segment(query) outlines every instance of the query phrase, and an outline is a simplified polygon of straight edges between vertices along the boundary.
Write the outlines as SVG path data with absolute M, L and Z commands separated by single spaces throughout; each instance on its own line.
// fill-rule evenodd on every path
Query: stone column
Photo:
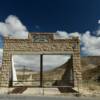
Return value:
M 82 79 L 81 66 L 80 52 L 80 46 L 78 42 L 76 48 L 73 48 L 73 65 L 74 79 L 74 87 L 77 87 L 79 90 L 82 85 Z
M 5 50 L 4 49 L 3 56 L 2 68 L 1 73 L 1 86 L 7 86 L 8 88 L 9 84 L 9 81 L 10 75 L 9 75 L 11 68 L 10 69 L 11 65 L 11 58 L 9 53 Z
M 8 50 L 9 44 L 6 43 L 6 41 L 4 41 L 3 55 L 2 65 L 1 74 L 1 78 L 0 82 L 1 80 L 0 85 L 3 87 L 8 87 L 9 85 L 9 81 L 11 80 L 9 80 L 11 76 L 12 75 L 8 75 L 11 73 L 11 56 L 9 48 Z

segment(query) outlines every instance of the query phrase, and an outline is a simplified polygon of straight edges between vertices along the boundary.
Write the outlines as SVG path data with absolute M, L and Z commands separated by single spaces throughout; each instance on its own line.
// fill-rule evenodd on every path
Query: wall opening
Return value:
M 65 86 L 63 87 L 73 86 L 74 82 L 73 79 L 73 70 L 72 61 L 72 57 L 71 55 L 63 54 L 48 54 L 50 55 L 46 54 L 44 55 L 36 54 L 34 55 L 12 55 L 12 80 L 13 86 L 24 86 L 41 87 L 61 87 Z
M 43 86 L 46 87 L 63 87 L 72 86 L 73 84 L 73 68 L 72 64 L 71 55 L 66 55 L 66 54 L 64 55 L 43 55 Z
M 12 71 L 13 75 L 12 79 L 13 81 L 13 86 L 40 86 L 40 55 L 13 55 L 12 60 L 13 58 L 12 63 L 12 70 L 13 72 Z

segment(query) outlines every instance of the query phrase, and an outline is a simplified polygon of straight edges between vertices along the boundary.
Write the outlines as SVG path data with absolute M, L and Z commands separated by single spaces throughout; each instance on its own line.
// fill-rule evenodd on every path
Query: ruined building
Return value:
M 73 86 L 76 87 L 81 86 L 81 82 L 82 78 L 81 73 L 80 54 L 80 41 L 77 37 L 73 37 L 68 39 L 54 39 L 54 37 L 52 33 L 31 33 L 30 35 L 29 33 L 28 39 L 12 39 L 8 37 L 7 36 L 4 40 L 4 44 L 3 59 L 2 66 L 1 79 L 1 83 L 0 85 L 6 87 L 12 86 L 13 81 L 12 80 L 13 75 L 12 74 L 12 55 L 21 54 L 21 55 L 26 54 L 35 54 L 45 55 L 55 54 L 53 55 L 62 54 L 67 54 L 71 55 L 71 67 L 67 69 L 71 69 L 73 72 Z M 40 79 L 41 83 L 40 85 L 42 86 L 42 71 L 43 66 L 42 65 L 42 60 L 41 62 Z M 67 78 L 68 78 L 67 74 L 64 74 L 64 79 Z

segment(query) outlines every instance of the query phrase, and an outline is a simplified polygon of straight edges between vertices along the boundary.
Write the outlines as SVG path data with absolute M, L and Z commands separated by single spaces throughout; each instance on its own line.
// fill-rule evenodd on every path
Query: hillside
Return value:
M 83 79 L 86 80 L 96 80 L 100 79 L 100 56 L 88 56 L 84 57 L 81 57 L 82 72 Z M 57 80 L 55 79 L 60 80 L 61 79 L 63 74 L 65 73 L 65 69 L 70 67 L 65 67 L 66 65 L 69 66 L 71 66 L 66 64 L 68 63 L 63 64 L 65 65 L 59 66 L 59 67 L 49 71 L 46 71 L 43 73 L 44 79 L 48 79 L 53 80 L 51 79 Z M 36 74 L 34 71 L 34 75 L 31 76 L 34 78 L 36 78 L 36 76 L 39 80 L 39 73 Z M 27 72 L 31 72 L 32 74 L 31 70 L 27 70 Z M 18 71 L 19 73 L 23 71 Z
M 100 56 L 87 56 L 85 57 L 81 57 L 82 70 L 84 70 L 82 71 L 86 70 L 96 67 L 100 65 Z
M 89 56 L 87 57 L 83 57 L 81 58 L 82 70 L 83 79 L 86 80 L 96 80 L 100 81 L 100 56 Z

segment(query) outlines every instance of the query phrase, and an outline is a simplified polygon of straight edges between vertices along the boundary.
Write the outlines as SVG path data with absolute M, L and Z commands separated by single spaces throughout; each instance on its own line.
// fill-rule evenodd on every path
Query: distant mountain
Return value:
M 96 80 L 100 78 L 100 56 L 84 56 L 86 57 L 81 57 L 81 61 L 82 71 L 82 76 L 84 80 Z M 45 75 L 43 76 L 52 76 L 56 78 L 57 77 L 60 75 L 63 75 L 66 69 L 69 68 L 70 64 L 69 66 L 67 61 L 66 63 L 61 66 L 58 67 L 52 70 L 48 71 L 44 73 Z M 67 74 L 66 72 L 65 75 Z
M 100 65 L 100 56 L 87 56 L 85 57 L 81 57 L 81 59 L 82 69 L 85 70 L 90 69 L 99 65 Z M 91 66 L 90 67 L 90 65 L 91 65 Z
M 82 73 L 83 77 L 84 80 L 96 80 L 100 81 L 100 56 L 88 56 L 86 57 L 81 57 Z
M 16 69 L 16 71 L 21 72 L 36 72 L 34 70 L 28 69 Z

